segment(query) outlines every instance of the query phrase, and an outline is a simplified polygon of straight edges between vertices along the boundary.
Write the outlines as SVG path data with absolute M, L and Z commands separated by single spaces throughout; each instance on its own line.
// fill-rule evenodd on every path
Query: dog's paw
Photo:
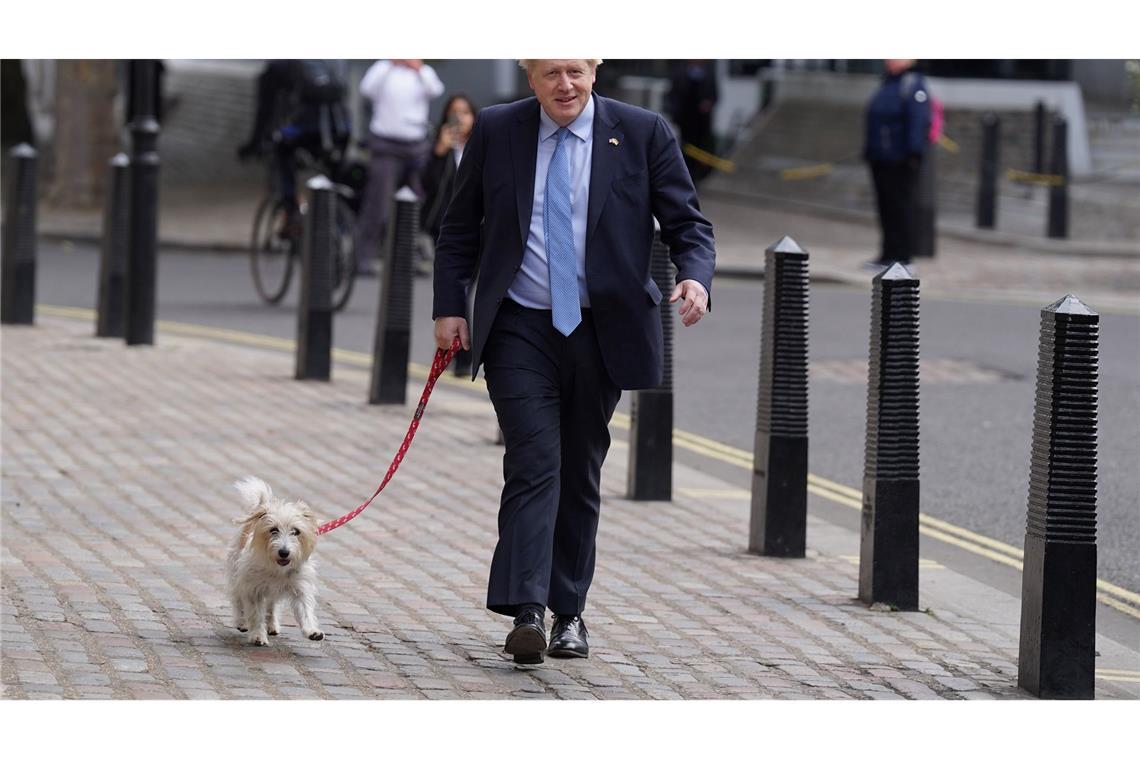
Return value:
M 246 642 L 254 646 L 259 646 L 261 647 L 268 646 L 268 639 L 264 636 L 254 636 L 250 636 Z
M 248 632 L 248 628 L 237 626 L 237 630 L 242 633 L 246 633 Z
M 268 630 L 268 635 L 271 636 L 275 636 L 279 635 L 279 631 L 275 628 L 272 628 Z
M 315 641 L 324 640 L 324 633 L 318 630 L 307 633 L 307 638 Z

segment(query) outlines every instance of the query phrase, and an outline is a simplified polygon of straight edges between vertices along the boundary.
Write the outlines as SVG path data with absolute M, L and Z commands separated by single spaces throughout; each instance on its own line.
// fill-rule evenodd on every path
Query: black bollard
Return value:
M 1068 238 L 1068 184 L 1069 178 L 1067 148 L 1067 122 L 1059 116 L 1053 123 L 1053 151 L 1051 172 L 1057 179 L 1050 185 L 1048 209 L 1048 220 L 1047 237 L 1052 238 Z
M 419 225 L 419 199 L 411 188 L 405 187 L 396 193 L 394 200 L 393 222 L 387 238 L 381 294 L 374 346 L 369 399 L 370 404 L 404 404 L 406 400 L 416 242 L 416 235 Z
M 1039 100 L 1036 104 L 1034 110 L 1034 152 L 1033 171 L 1039 175 L 1044 172 L 1045 143 L 1046 117 L 1047 114 L 1044 102 Z
M 1042 310 L 1024 557 L 1018 675 L 1018 685 L 1040 698 L 1091 699 L 1094 695 L 1096 584 L 1096 523 L 1099 315 L 1070 294 Z
M 935 145 L 929 144 L 921 160 L 917 180 L 917 192 L 915 204 L 915 246 L 912 255 L 917 258 L 933 258 L 936 252 L 936 215 L 937 199 L 936 195 L 937 153 Z
M 130 127 L 132 139 L 132 152 L 130 164 L 130 216 L 127 272 L 125 337 L 127 345 L 153 345 L 156 307 L 158 182 L 159 160 L 157 149 L 159 126 L 154 117 L 154 86 L 157 61 L 134 61 L 133 83 L 136 112 Z
M 674 339 L 673 310 L 668 303 L 662 303 L 660 308 L 664 353 L 664 373 L 662 382 L 656 388 L 634 391 L 631 398 L 631 420 L 629 456 L 627 474 L 627 498 L 631 500 L 647 500 L 670 501 L 672 497 L 672 475 L 673 453 L 672 437 L 674 405 L 673 396 L 673 347 Z M 659 231 L 655 234 L 652 249 L 651 276 L 666 299 L 675 286 L 675 274 L 668 247 L 661 239 Z
M 334 247 L 339 243 L 335 220 L 335 209 L 338 198 L 332 182 L 321 174 L 307 181 L 310 197 L 309 210 L 305 217 L 305 233 L 302 260 L 302 275 L 299 305 L 295 380 L 330 380 L 331 370 L 333 315 Z
M 983 136 L 976 211 L 976 227 L 980 229 L 994 229 L 996 225 L 997 177 L 999 158 L 1000 121 L 991 111 L 982 116 Z
M 129 213 L 130 196 L 129 173 L 129 157 L 121 152 L 110 161 L 111 174 L 104 218 L 97 303 L 96 336 L 121 338 L 125 337 L 125 297 L 130 218 Z
M 804 557 L 806 545 L 808 450 L 808 254 L 792 239 L 786 236 L 766 250 L 763 320 L 761 334 L 758 396 L 752 484 L 749 552 L 780 557 Z
M 12 180 L 5 192 L 3 243 L 0 264 L 0 323 L 34 325 L 36 271 L 37 151 L 29 145 L 21 144 L 10 150 Z
M 902 610 L 918 609 L 919 509 L 919 281 L 904 267 L 897 263 L 873 279 L 870 339 L 866 443 L 861 528 L 859 598 L 866 603 L 883 603 Z

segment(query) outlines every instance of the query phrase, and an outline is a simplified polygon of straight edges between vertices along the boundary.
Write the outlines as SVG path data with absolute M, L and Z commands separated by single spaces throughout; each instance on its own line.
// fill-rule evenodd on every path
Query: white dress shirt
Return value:
M 534 190 L 530 227 L 521 267 L 508 291 L 508 297 L 525 307 L 541 309 L 551 309 L 549 274 L 543 224 L 543 211 L 547 173 L 558 140 L 556 135 L 559 127 L 540 106 L 540 116 Z M 568 126 L 569 132 L 563 143 L 570 169 L 571 219 L 574 246 L 577 263 L 577 278 L 581 306 L 587 309 L 590 305 L 585 272 L 585 244 L 591 168 L 594 100 L 592 95 L 581 114 Z

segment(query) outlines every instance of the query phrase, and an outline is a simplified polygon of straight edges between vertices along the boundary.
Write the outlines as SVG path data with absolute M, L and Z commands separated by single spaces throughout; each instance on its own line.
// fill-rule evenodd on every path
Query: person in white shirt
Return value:
M 393 196 L 397 188 L 407 185 L 423 198 L 420 174 L 430 151 L 428 136 L 430 101 L 444 93 L 444 86 L 435 71 L 418 59 L 379 60 L 368 69 L 361 81 L 358 91 L 372 103 L 372 117 L 369 127 L 368 146 L 371 154 L 368 179 L 356 229 L 355 250 L 357 274 L 376 275 Z

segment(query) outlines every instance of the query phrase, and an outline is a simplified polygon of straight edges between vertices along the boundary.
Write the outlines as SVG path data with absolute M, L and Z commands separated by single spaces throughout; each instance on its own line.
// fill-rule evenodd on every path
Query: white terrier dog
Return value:
M 317 586 L 315 563 L 311 558 L 317 538 L 318 525 L 309 506 L 302 501 L 288 502 L 274 497 L 268 485 L 257 477 L 247 477 L 234 483 L 247 508 L 247 515 L 236 523 L 241 524 L 241 531 L 229 555 L 227 566 L 227 582 L 233 606 L 235 626 L 242 632 L 248 632 L 248 643 L 260 646 L 268 645 L 267 636 L 277 635 L 280 627 L 277 611 L 278 603 L 286 599 L 290 601 L 297 622 L 305 636 L 312 640 L 324 639 L 316 618 Z

